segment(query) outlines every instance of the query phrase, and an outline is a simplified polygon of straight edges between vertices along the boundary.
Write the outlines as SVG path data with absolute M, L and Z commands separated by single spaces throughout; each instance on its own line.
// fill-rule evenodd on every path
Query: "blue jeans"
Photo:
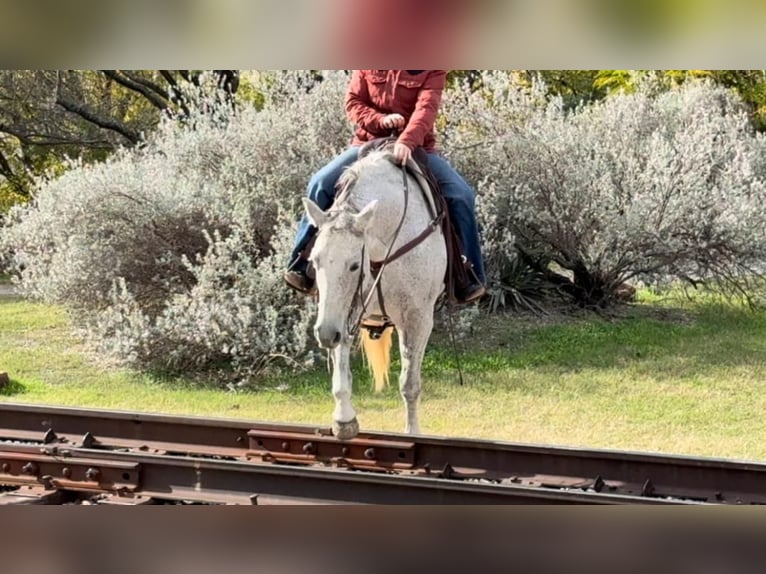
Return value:
M 428 166 L 436 178 L 447 203 L 450 217 L 459 235 L 465 255 L 471 264 L 480 282 L 486 285 L 486 280 L 481 252 L 479 235 L 475 215 L 475 193 L 469 185 L 445 159 L 435 153 L 428 153 Z
M 472 265 L 477 276 L 482 283 L 486 283 L 477 224 L 475 217 L 475 194 L 469 185 L 450 165 L 445 159 L 435 153 L 428 153 L 428 164 L 439 184 L 447 202 L 450 217 L 457 230 L 466 256 Z M 332 205 L 335 195 L 335 185 L 343 170 L 357 159 L 358 147 L 352 146 L 319 170 L 311 179 L 308 185 L 307 196 L 325 211 Z M 306 246 L 316 233 L 316 228 L 312 226 L 304 213 L 300 222 L 289 264 L 291 268 L 298 260 L 300 253 Z

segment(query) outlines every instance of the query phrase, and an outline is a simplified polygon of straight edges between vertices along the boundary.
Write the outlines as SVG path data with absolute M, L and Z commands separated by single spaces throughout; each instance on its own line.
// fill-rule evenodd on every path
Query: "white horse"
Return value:
M 444 287 L 447 255 L 443 233 L 415 179 L 393 163 L 391 153 L 375 151 L 356 162 L 344 172 L 339 183 L 340 191 L 333 206 L 325 213 L 309 199 L 304 199 L 307 215 L 319 231 L 310 258 L 316 271 L 316 283 L 319 295 L 315 335 L 320 346 L 332 350 L 332 390 L 335 400 L 332 432 L 341 440 L 353 438 L 360 430 L 351 400 L 352 378 L 349 364 L 351 345 L 361 322 L 386 319 L 396 327 L 401 357 L 400 390 L 406 409 L 405 433 L 420 433 L 417 408 L 421 389 L 421 365 L 426 346 L 432 330 L 434 305 Z M 376 340 L 363 328 L 362 343 L 378 392 L 387 383 L 393 329 L 389 327 Z M 377 284 L 370 262 L 384 263 Z

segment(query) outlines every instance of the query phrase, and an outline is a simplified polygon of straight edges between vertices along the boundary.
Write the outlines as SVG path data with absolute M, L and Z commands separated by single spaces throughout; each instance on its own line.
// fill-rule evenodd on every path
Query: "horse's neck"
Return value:
M 397 172 L 398 181 L 396 185 L 359 185 L 355 190 L 353 202 L 359 210 L 373 201 L 377 201 L 374 224 L 368 235 L 370 255 L 373 260 L 384 258 L 390 247 L 392 240 L 394 250 L 411 240 L 422 232 L 429 223 L 430 216 L 419 188 L 418 184 L 412 177 L 408 176 L 408 196 L 405 221 L 401 222 L 405 207 L 404 188 L 400 173 Z

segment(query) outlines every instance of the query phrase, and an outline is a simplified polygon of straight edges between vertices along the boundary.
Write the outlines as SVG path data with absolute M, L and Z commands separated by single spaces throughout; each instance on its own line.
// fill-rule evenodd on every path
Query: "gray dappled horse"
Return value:
M 318 292 L 318 315 L 315 326 L 315 335 L 320 346 L 332 350 L 332 389 L 336 404 L 333 417 L 333 433 L 342 440 L 353 438 L 360 430 L 351 400 L 352 380 L 350 368 L 350 349 L 361 322 L 379 322 L 386 317 L 397 329 L 401 359 L 400 390 L 406 409 L 405 433 L 420 433 L 417 410 L 421 386 L 421 365 L 426 346 L 432 330 L 434 305 L 444 287 L 447 253 L 441 226 L 434 220 L 428 203 L 415 178 L 393 163 L 392 155 L 385 151 L 374 151 L 348 168 L 339 181 L 340 191 L 332 207 L 325 212 L 309 199 L 304 200 L 308 216 L 319 231 L 310 258 L 315 269 Z M 388 378 L 392 328 L 388 327 L 377 339 L 362 328 L 362 344 L 373 374 L 376 390 L 381 390 Z M 383 266 L 376 285 L 371 261 Z

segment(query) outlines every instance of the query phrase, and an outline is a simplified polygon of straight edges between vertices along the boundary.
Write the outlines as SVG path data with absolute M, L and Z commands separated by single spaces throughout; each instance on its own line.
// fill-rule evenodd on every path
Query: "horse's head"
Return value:
M 320 346 L 326 348 L 335 348 L 349 332 L 349 321 L 357 319 L 350 317 L 355 298 L 360 292 L 366 258 L 364 251 L 365 235 L 371 224 L 377 202 L 373 201 L 358 213 L 342 209 L 324 212 L 311 200 L 305 198 L 304 203 L 309 219 L 319 230 L 310 258 L 316 272 L 316 282 L 319 294 L 318 316 L 315 326 L 315 336 Z

